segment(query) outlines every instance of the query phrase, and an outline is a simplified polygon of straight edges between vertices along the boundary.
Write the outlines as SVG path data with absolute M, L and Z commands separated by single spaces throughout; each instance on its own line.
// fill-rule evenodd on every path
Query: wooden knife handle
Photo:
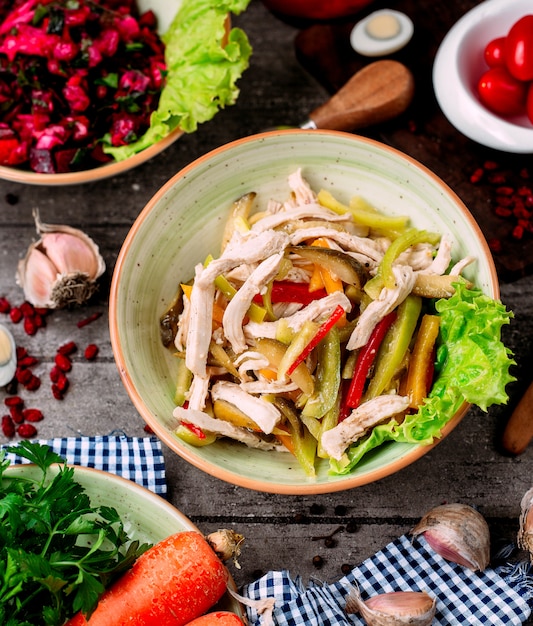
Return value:
M 515 455 L 518 455 L 524 452 L 533 437 L 533 382 L 532 382 L 517 405 L 510 417 L 503 434 L 502 444 L 505 450 Z

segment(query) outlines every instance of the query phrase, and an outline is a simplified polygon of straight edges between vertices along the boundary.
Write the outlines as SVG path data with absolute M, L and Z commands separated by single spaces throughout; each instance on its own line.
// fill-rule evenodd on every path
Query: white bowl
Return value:
M 462 133 L 479 144 L 510 153 L 533 153 L 533 126 L 525 115 L 505 119 L 490 112 L 480 101 L 475 88 L 481 76 L 488 68 L 484 60 L 483 53 L 485 47 L 493 38 L 505 36 L 512 25 L 521 17 L 533 11 L 533 4 L 531 0 L 486 0 L 468 12 L 455 24 L 442 41 L 436 56 L 433 69 L 433 82 L 437 100 L 443 112 L 450 122 Z
M 110 297 L 110 327 L 112 347 L 121 378 L 134 404 L 145 421 L 167 446 L 196 467 L 225 481 L 255 490 L 295 495 L 334 492 L 371 482 L 398 471 L 428 452 L 432 446 L 396 443 L 385 445 L 369 454 L 349 475 L 330 475 L 328 461 L 323 459 L 318 463 L 316 479 L 309 479 L 289 453 L 267 452 L 222 439 L 206 447 L 192 447 L 174 435 L 178 420 L 173 417 L 177 359 L 161 343 L 158 318 L 167 310 L 179 283 L 193 277 L 195 264 L 218 251 L 228 208 L 234 200 L 248 191 L 256 191 L 263 207 L 270 198 L 285 198 L 287 193 L 287 176 L 299 168 L 315 190 L 325 186 L 341 199 L 360 195 L 386 212 L 409 215 L 416 227 L 449 234 L 454 242 L 454 256 L 474 255 L 478 262 L 466 269 L 470 279 L 490 297 L 499 297 L 498 280 L 489 249 L 477 223 L 459 199 L 437 176 L 409 157 L 382 144 L 347 133 L 318 130 L 287 130 L 256 135 L 227 144 L 194 161 L 169 180 L 150 201 L 137 218 L 122 247 L 114 271 Z M 444 428 L 443 437 L 457 425 L 468 409 L 466 402 Z

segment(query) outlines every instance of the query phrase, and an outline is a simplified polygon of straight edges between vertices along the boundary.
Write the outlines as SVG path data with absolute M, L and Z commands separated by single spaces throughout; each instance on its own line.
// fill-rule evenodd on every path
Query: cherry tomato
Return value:
M 490 41 L 486 46 L 484 52 L 484 57 L 486 62 L 489 67 L 501 66 L 505 65 L 505 49 L 506 37 L 499 37 Z
M 513 24 L 508 33 L 506 44 L 506 62 L 507 68 L 511 74 L 517 79 L 525 81 L 533 80 L 533 15 L 526 15 Z
M 478 93 L 482 102 L 488 109 L 497 114 L 507 116 L 517 115 L 525 112 L 528 83 L 516 79 L 503 67 L 493 67 L 486 71 L 482 76 L 478 83 Z

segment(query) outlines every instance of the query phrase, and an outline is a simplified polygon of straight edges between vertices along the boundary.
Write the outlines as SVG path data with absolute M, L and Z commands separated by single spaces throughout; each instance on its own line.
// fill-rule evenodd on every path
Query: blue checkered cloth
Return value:
M 424 591 L 437 598 L 437 608 L 433 626 L 447 626 L 484 625 L 495 626 L 520 625 L 528 618 L 533 595 L 531 580 L 525 572 L 516 568 L 506 571 L 489 568 L 482 572 L 475 572 L 447 561 L 434 552 L 424 538 L 403 536 L 389 544 L 337 582 L 332 584 L 312 582 L 305 588 L 299 578 L 293 580 L 287 571 L 270 572 L 242 589 L 243 596 L 256 600 L 274 597 L 276 601 L 273 615 L 274 623 L 279 626 L 348 626 L 366 624 L 358 615 L 348 615 L 343 611 L 350 587 L 357 586 L 363 600 L 378 593 L 409 590 Z M 260 626 L 262 622 L 255 609 L 247 607 L 250 626 Z
M 136 438 L 123 435 L 109 435 L 105 436 L 92 436 L 57 438 L 48 440 L 39 440 L 39 443 L 48 445 L 58 454 L 70 464 L 94 468 L 118 475 L 133 481 L 146 488 L 160 495 L 164 495 L 167 491 L 164 460 L 161 443 L 157 438 L 153 437 Z M 13 453 L 9 453 L 6 456 L 13 465 L 29 462 Z

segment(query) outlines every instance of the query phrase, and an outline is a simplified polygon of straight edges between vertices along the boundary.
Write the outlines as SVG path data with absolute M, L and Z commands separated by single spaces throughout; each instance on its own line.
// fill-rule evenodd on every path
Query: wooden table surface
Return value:
M 506 155 L 475 144 L 450 126 L 435 101 L 431 81 L 432 60 L 443 36 L 459 17 L 478 3 L 474 0 L 401 0 L 386 3 L 376 2 L 371 9 L 389 6 L 407 12 L 415 23 L 415 35 L 408 48 L 396 55 L 411 68 L 416 80 L 415 101 L 404 116 L 381 126 L 360 132 L 408 153 L 439 175 L 463 200 L 481 224 L 487 238 L 501 238 L 502 252 L 495 256 L 501 283 L 501 299 L 515 313 L 512 323 L 504 329 L 504 341 L 514 353 L 517 365 L 511 370 L 518 380 L 508 386 L 509 405 L 490 408 L 488 414 L 473 408 L 451 434 L 425 456 L 397 474 L 359 488 L 330 495 L 295 497 L 252 492 L 206 475 L 165 449 L 170 501 L 206 532 L 222 527 L 234 528 L 247 537 L 239 570 L 232 571 L 239 586 L 268 570 L 285 568 L 307 580 L 310 576 L 329 582 L 340 578 L 342 565 L 356 565 L 406 531 L 431 507 L 444 502 L 463 502 L 476 506 L 488 521 L 493 535 L 493 550 L 516 537 L 520 500 L 533 481 L 533 445 L 515 459 L 503 453 L 500 444 L 502 430 L 510 413 L 530 381 L 533 331 L 533 284 L 528 257 L 532 241 L 512 242 L 509 224 L 493 215 L 494 191 L 488 183 L 472 184 L 469 174 L 490 159 L 514 176 L 531 164 L 531 157 Z M 123 387 L 115 366 L 109 338 L 107 312 L 109 283 L 120 246 L 137 215 L 158 188 L 187 163 L 221 144 L 279 124 L 298 124 L 350 75 L 369 61 L 350 52 L 344 37 L 355 20 L 323 25 L 289 23 L 268 12 L 258 0 L 252 0 L 248 10 L 233 22 L 246 30 L 254 49 L 251 65 L 240 82 L 239 101 L 149 162 L 119 177 L 81 186 L 57 187 L 26 186 L 0 180 L 0 295 L 20 305 L 23 294 L 15 282 L 16 265 L 35 235 L 31 209 L 38 207 L 43 221 L 81 227 L 97 241 L 107 262 L 107 272 L 95 301 L 83 309 L 55 312 L 47 318 L 47 327 L 31 338 L 21 328 L 0 317 L 12 329 L 17 342 L 41 361 L 35 370 L 45 381 L 38 391 L 26 394 L 27 404 L 41 407 L 46 417 L 39 425 L 39 437 L 107 434 L 117 429 L 135 437 L 144 435 L 144 425 Z M 80 347 L 95 342 L 101 350 L 96 361 L 88 364 L 78 352 L 70 377 L 71 387 L 62 402 L 53 399 L 46 377 L 58 346 L 73 339 Z M 98 320 L 79 330 L 77 321 L 93 313 L 103 313 Z M 322 538 L 340 527 L 334 548 L 327 548 Z M 320 570 L 312 564 L 318 554 L 324 561 Z

